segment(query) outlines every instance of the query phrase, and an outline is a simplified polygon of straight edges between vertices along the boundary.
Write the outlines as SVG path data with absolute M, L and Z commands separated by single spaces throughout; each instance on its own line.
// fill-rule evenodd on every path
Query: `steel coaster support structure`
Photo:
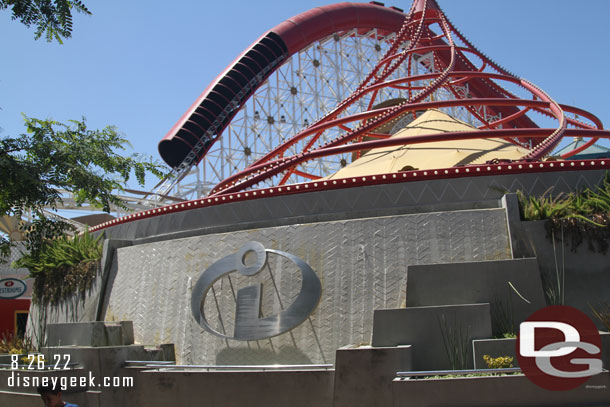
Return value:
M 521 160 L 526 161 L 540 160 L 547 156 L 567 133 L 568 125 L 592 137 L 580 150 L 592 145 L 603 131 L 603 124 L 591 113 L 555 102 L 548 94 L 530 82 L 511 73 L 482 53 L 450 22 L 435 0 L 415 0 L 408 12 L 375 4 L 342 3 L 315 9 L 288 20 L 263 35 L 210 85 L 160 143 L 159 150 L 164 160 L 174 168 L 175 177 L 159 190 L 163 195 L 196 164 L 202 160 L 205 186 L 211 189 L 209 196 L 241 191 L 262 184 L 266 186 L 281 185 L 318 179 L 335 171 L 373 146 L 392 145 L 397 140 L 388 140 L 392 133 L 427 108 L 457 110 L 481 130 L 475 138 L 503 138 L 530 150 Z M 534 113 L 557 120 L 556 129 L 540 129 L 530 116 Z M 461 136 L 455 134 L 417 138 L 419 143 Z M 575 150 L 562 158 L 579 153 Z

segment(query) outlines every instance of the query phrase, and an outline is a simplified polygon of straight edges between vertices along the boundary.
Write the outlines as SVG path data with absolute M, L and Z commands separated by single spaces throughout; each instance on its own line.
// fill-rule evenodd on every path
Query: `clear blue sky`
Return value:
M 11 19 L 8 10 L 0 12 L 0 125 L 5 136 L 24 132 L 21 112 L 33 117 L 66 120 L 86 116 L 90 127 L 117 126 L 131 142 L 135 151 L 158 157 L 157 144 L 212 79 L 243 50 L 264 32 L 287 18 L 330 1 L 239 1 L 235 0 L 213 1 L 152 1 L 86 0 L 92 16 L 76 15 L 73 36 L 62 45 L 33 39 L 34 31 Z M 578 106 L 595 114 L 610 128 L 608 64 L 610 56 L 609 0 L 570 1 L 566 0 L 437 0 L 451 20 L 478 48 L 510 71 L 528 79 L 541 87 L 559 102 Z M 409 10 L 410 0 L 385 3 Z

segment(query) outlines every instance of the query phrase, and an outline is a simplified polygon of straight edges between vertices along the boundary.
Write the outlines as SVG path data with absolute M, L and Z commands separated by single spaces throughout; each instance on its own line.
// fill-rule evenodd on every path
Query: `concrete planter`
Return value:
M 505 195 L 504 202 L 507 212 L 511 241 L 511 246 L 514 258 L 534 257 L 538 259 L 541 274 L 543 278 L 543 286 L 548 287 L 548 281 L 557 281 L 557 269 L 561 272 L 565 271 L 565 281 L 560 277 L 562 286 L 565 291 L 565 305 L 572 306 L 584 312 L 597 324 L 598 328 L 604 328 L 592 315 L 589 304 L 594 305 L 601 302 L 610 302 L 610 253 L 600 253 L 592 250 L 586 237 L 576 249 L 572 251 L 571 237 L 568 233 L 564 234 L 563 243 L 560 238 L 554 240 L 547 236 L 546 221 L 522 221 L 520 217 L 517 197 L 513 194 Z
M 455 407 L 459 406 L 480 407 L 523 406 L 547 406 L 606 405 L 610 404 L 610 372 L 604 372 L 590 378 L 585 384 L 575 389 L 567 391 L 549 391 L 541 388 L 532 383 L 528 378 L 522 375 L 420 380 L 394 379 L 393 384 L 394 407 L 430 407 L 434 406 Z

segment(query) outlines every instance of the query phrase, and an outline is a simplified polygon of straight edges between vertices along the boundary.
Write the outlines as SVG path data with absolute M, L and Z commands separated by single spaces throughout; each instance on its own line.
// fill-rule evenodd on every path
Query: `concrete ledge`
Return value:
M 541 388 L 532 383 L 527 377 L 521 375 L 442 379 L 415 380 L 393 379 L 394 407 L 461 407 L 465 406 L 472 407 L 536 406 L 541 407 L 605 406 L 610 405 L 610 372 L 605 372 L 590 378 L 584 385 L 569 391 L 549 391 Z
M 242 407 L 246 406 L 257 407 L 328 407 L 332 406 L 333 381 L 334 371 L 327 370 L 307 371 L 250 372 L 242 371 L 229 372 L 225 371 L 210 372 L 194 371 L 143 371 L 125 374 L 136 377 L 137 388 L 131 389 L 122 389 L 121 406 L 193 406 L 198 405 L 232 407 Z
M 374 314 L 372 343 L 373 347 L 383 347 L 403 345 L 413 345 L 413 370 L 444 370 L 452 368 L 444 342 L 444 338 L 451 337 L 466 354 L 463 368 L 473 368 L 471 340 L 491 337 L 490 304 L 470 304 L 468 305 L 458 305 L 408 308 L 403 309 L 375 310 Z
M 88 386 L 81 386 L 78 381 L 76 386 L 70 386 L 70 377 L 85 377 L 89 374 L 88 370 L 81 368 L 66 370 L 30 370 L 24 369 L 14 370 L 4 369 L 0 370 L 0 391 L 5 392 L 12 392 L 32 394 L 37 395 L 37 386 L 42 384 L 43 377 L 47 377 L 46 381 L 56 378 L 60 384 L 62 379 L 68 388 L 64 393 L 76 394 L 77 393 L 82 393 L 88 390 Z M 8 405 L 3 403 L 2 405 Z
M 94 322 L 47 324 L 48 346 L 67 346 L 71 345 L 76 346 L 114 346 L 129 345 L 133 344 L 133 323 L 130 321 L 122 321 L 118 323 Z
M 92 347 L 80 347 L 68 346 L 43 348 L 43 353 L 53 360 L 53 355 L 60 355 L 63 361 L 67 354 L 71 363 L 77 363 L 95 376 L 99 377 L 108 376 L 106 377 L 116 376 L 126 360 L 157 361 L 175 361 L 173 354 L 167 347 L 148 349 L 141 345 L 126 345 L 124 346 Z
M 334 387 L 334 407 L 347 407 L 388 406 L 392 405 L 392 381 L 397 371 L 412 370 L 412 363 L 411 346 L 389 347 L 364 347 L 354 348 L 350 346 L 337 350 Z

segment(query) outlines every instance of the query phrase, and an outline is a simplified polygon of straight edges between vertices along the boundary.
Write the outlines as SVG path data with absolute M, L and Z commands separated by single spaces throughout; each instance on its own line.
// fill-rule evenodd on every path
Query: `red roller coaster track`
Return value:
M 373 27 L 397 33 L 387 52 L 353 93 L 315 123 L 274 148 L 247 168 L 223 180 L 212 190 L 211 195 L 241 191 L 274 177 L 279 177 L 278 185 L 284 185 L 291 174 L 297 172 L 306 178 L 317 179 L 298 168 L 313 158 L 395 144 L 393 140 L 363 141 L 383 125 L 396 121 L 407 113 L 448 106 L 462 106 L 483 123 L 475 138 L 505 138 L 531 150 L 521 158 L 524 162 L 540 160 L 549 154 L 566 134 L 567 125 L 584 130 L 591 138 L 585 145 L 562 158 L 574 155 L 590 146 L 600 137 L 608 137 L 608 132 L 603 130 L 602 123 L 592 114 L 576 108 L 559 104 L 537 86 L 510 73 L 479 51 L 454 27 L 434 0 L 415 0 L 408 14 L 376 4 L 343 3 L 314 9 L 288 20 L 266 33 L 215 80 L 160 143 L 161 156 L 171 165 L 177 166 L 188 151 L 199 141 L 205 147 L 199 150 L 197 160 L 201 159 L 209 147 L 221 137 L 222 132 L 239 106 L 267 76 L 281 65 L 281 61 L 313 42 L 333 33 L 355 28 L 364 30 Z M 368 109 L 375 105 L 377 92 L 384 87 L 398 87 L 408 91 L 409 98 L 396 105 L 349 115 L 344 114 L 347 109 L 365 96 L 369 96 Z M 423 75 L 387 80 L 401 64 L 416 64 L 418 56 L 432 52 L 436 71 Z M 541 129 L 525 114 L 531 111 L 557 119 L 557 128 Z M 338 126 L 345 130 L 344 134 L 320 146 L 312 147 L 324 132 Z M 430 100 L 430 96 L 442 87 L 456 96 L 452 101 Z M 421 138 L 420 142 L 458 138 L 458 134 L 444 135 L 432 134 Z M 519 98 L 505 88 L 508 83 L 528 92 L 529 97 Z M 286 155 L 291 146 L 305 142 L 306 147 L 297 154 Z M 480 114 L 480 106 L 502 118 L 490 120 Z M 566 112 L 588 119 L 590 123 L 566 117 Z M 457 87 L 467 85 L 468 95 L 458 93 Z M 428 81 L 425 86 L 415 86 L 423 80 Z M 478 67 L 473 59 L 480 60 Z
M 218 141 L 236 113 L 247 100 L 286 59 L 318 40 L 338 33 L 365 32 L 373 28 L 385 33 L 395 33 L 387 50 L 368 74 L 349 96 L 315 122 L 273 148 L 249 166 L 218 183 L 206 198 L 150 210 L 105 223 L 94 228 L 98 229 L 129 221 L 207 206 L 271 196 L 376 184 L 487 175 L 610 168 L 610 160 L 542 162 L 564 137 L 586 137 L 590 140 L 561 158 L 568 158 L 591 146 L 598 138 L 610 138 L 610 134 L 595 115 L 578 108 L 557 103 L 545 92 L 530 82 L 507 71 L 478 50 L 449 20 L 434 0 L 415 0 L 408 13 L 376 3 L 368 4 L 343 3 L 317 8 L 287 20 L 266 33 L 241 55 L 213 81 L 158 145 L 163 159 L 174 168 L 181 166 L 189 156 L 198 163 L 214 143 Z M 517 161 L 375 175 L 345 179 L 319 180 L 319 176 L 307 173 L 303 164 L 321 157 L 336 156 L 350 152 L 357 155 L 372 148 L 452 140 L 479 139 L 483 138 L 504 139 L 527 149 L 527 153 Z M 380 127 L 396 122 L 407 114 L 414 116 L 427 109 L 461 106 L 480 122 L 477 131 L 428 134 L 405 138 L 390 138 L 388 134 L 380 134 Z M 397 68 L 422 63 L 424 54 L 434 65 L 427 73 L 396 77 Z M 379 92 L 387 88 L 401 89 L 408 96 L 394 105 L 380 107 Z M 554 128 L 540 128 L 527 114 L 533 112 L 557 121 Z M 312 181 L 294 185 L 285 185 L 292 173 Z M 432 96 L 441 88 L 453 95 L 452 100 L 440 100 Z M 322 143 L 318 142 L 329 129 L 341 129 L 337 136 Z M 252 190 L 257 184 L 270 181 L 275 186 Z M 364 101 L 367 108 L 354 112 L 355 103 Z M 295 155 L 294 146 L 304 146 Z

